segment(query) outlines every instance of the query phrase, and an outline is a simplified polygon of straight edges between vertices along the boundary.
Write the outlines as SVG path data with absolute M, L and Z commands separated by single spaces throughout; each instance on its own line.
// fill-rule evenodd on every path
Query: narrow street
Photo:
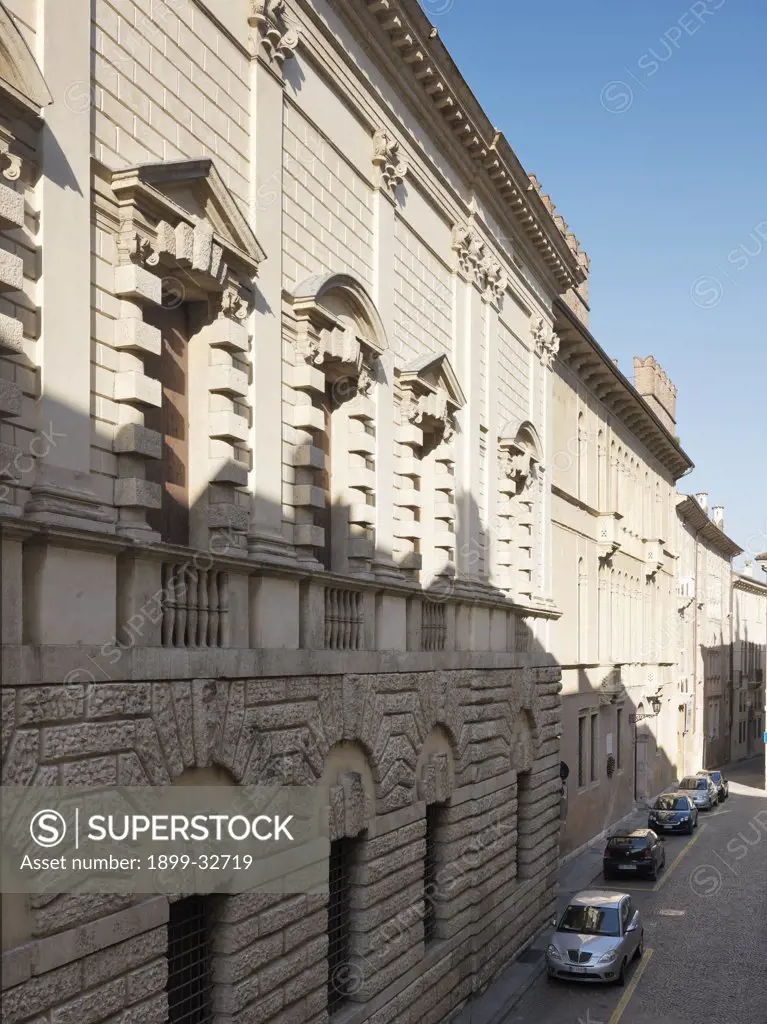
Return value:
M 755 1024 L 764 1020 L 767 1003 L 767 972 L 764 965 L 767 946 L 767 794 L 763 788 L 760 758 L 730 772 L 730 798 L 715 810 L 700 816 L 700 826 L 692 837 L 667 836 L 667 864 L 657 883 L 637 881 L 615 888 L 631 892 L 643 917 L 646 949 L 643 960 L 634 962 L 625 987 L 551 981 L 542 975 L 506 1018 L 503 1024 L 698 1024 L 705 1020 L 721 1024 Z M 600 872 L 593 880 L 593 888 L 605 888 Z M 571 893 L 562 892 L 559 906 L 565 906 Z

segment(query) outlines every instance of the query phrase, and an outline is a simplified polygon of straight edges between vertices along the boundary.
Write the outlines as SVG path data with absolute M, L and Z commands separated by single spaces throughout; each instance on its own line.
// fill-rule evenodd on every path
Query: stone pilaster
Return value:
M 252 323 L 254 372 L 251 388 L 253 414 L 252 441 L 254 456 L 249 484 L 253 497 L 253 511 L 248 533 L 248 550 L 260 561 L 279 563 L 295 561 L 295 551 L 283 536 L 283 444 L 282 229 L 284 86 L 284 63 L 291 57 L 298 40 L 297 33 L 282 22 L 278 4 L 253 0 L 250 11 L 251 89 L 251 225 L 257 228 L 260 240 L 268 257 L 260 268 L 256 306 Z
M 374 572 L 377 576 L 386 577 L 397 576 L 397 570 L 393 556 L 395 549 L 393 484 L 395 469 L 395 409 L 394 394 L 395 354 L 390 347 L 378 361 L 378 385 L 375 390 L 376 412 L 376 503 Z M 395 196 L 382 182 L 377 189 L 374 200 L 375 243 L 374 298 L 391 346 L 394 335 L 394 278 L 393 271 L 395 246 Z
M 58 443 L 41 446 L 43 452 L 35 461 L 35 474 L 25 511 L 29 519 L 112 532 L 116 515 L 95 497 L 90 474 L 91 410 L 91 213 L 91 119 L 88 111 L 64 100 L 73 83 L 89 83 L 91 74 L 91 14 L 89 5 L 63 5 L 55 0 L 42 0 L 40 52 L 41 69 L 56 101 L 46 111 L 41 140 L 41 219 L 42 333 L 37 345 L 42 385 L 38 409 L 38 429 L 55 429 Z

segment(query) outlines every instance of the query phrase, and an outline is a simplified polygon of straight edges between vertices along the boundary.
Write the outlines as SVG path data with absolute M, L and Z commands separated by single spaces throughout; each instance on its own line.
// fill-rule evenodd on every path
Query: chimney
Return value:
M 706 514 L 708 514 L 708 492 L 700 492 L 695 495 L 696 500 Z
M 721 505 L 712 507 L 712 518 L 714 523 L 720 530 L 724 531 L 724 506 Z
M 752 560 L 746 560 L 741 574 L 754 579 L 754 568 Z
M 676 408 L 677 390 L 665 372 L 652 355 L 645 358 L 634 357 L 634 386 L 669 432 L 675 435 L 676 423 Z

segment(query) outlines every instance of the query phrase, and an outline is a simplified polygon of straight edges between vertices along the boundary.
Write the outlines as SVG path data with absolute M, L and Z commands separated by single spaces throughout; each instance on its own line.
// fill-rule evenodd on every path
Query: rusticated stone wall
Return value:
M 334 833 L 356 836 L 352 886 L 352 1012 L 356 1021 L 440 1021 L 487 983 L 552 914 L 559 831 L 558 729 L 560 702 L 558 668 L 498 670 L 100 684 L 85 686 L 25 686 L 3 689 L 3 784 L 143 785 L 172 783 L 191 769 L 223 768 L 234 784 L 283 783 L 362 787 L 361 801 L 347 801 Z M 160 1024 L 167 1019 L 167 898 L 108 895 L 30 897 L 24 910 L 29 934 L 7 957 L 4 1020 L 11 1024 L 61 1024 L 103 1021 Z M 216 1024 L 255 1022 L 313 1024 L 327 1020 L 327 914 L 325 897 L 244 895 L 214 898 L 214 1003 Z M 426 946 L 423 939 L 425 829 L 426 804 L 436 800 L 443 804 L 437 839 L 436 934 Z

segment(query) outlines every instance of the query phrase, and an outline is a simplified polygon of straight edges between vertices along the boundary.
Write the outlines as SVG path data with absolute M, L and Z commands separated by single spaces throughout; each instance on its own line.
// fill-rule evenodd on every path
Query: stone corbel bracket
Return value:
M 288 22 L 285 0 L 250 0 L 248 22 L 251 29 L 251 51 L 255 57 L 262 47 L 268 60 L 281 70 L 286 60 L 293 56 L 299 42 L 298 27 Z
M 330 840 L 344 838 L 357 838 L 366 827 L 366 796 L 361 774 L 357 772 L 339 773 L 337 785 L 330 787 Z
M 534 345 L 536 354 L 543 365 L 548 368 L 552 367 L 560 346 L 560 340 L 541 315 L 532 315 L 530 323 L 530 330 Z
M 423 763 L 417 783 L 418 799 L 428 804 L 441 804 L 447 802 L 452 794 L 454 786 L 454 778 L 447 753 L 434 753 Z
M 380 128 L 375 131 L 373 138 L 373 163 L 377 171 L 378 178 L 377 185 L 392 196 L 403 182 L 408 172 L 408 163 L 399 153 L 400 145 L 385 128 Z
M 499 307 L 508 288 L 508 278 L 501 263 L 493 256 L 486 244 L 470 226 L 457 226 L 453 228 L 452 247 L 455 257 L 457 270 L 465 279 L 473 281 L 481 291 L 484 299 Z

